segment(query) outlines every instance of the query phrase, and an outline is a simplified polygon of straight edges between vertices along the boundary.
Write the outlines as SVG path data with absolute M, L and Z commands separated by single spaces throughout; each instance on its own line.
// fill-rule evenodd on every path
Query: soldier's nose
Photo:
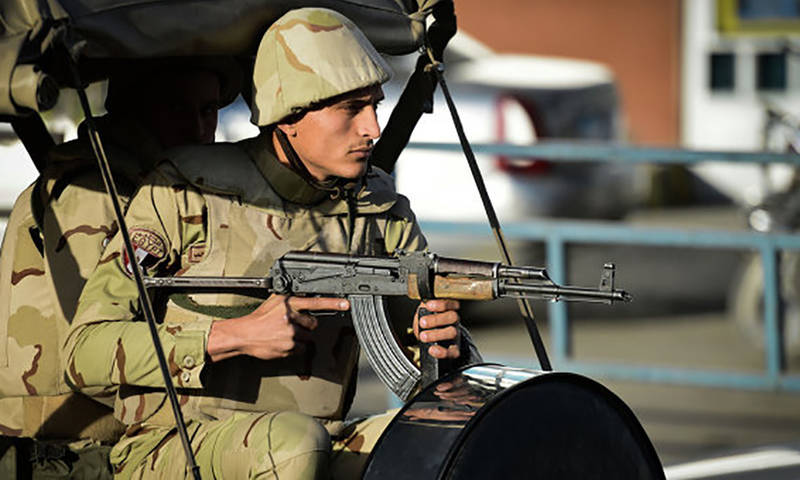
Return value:
M 367 106 L 360 116 L 360 122 L 361 136 L 365 136 L 372 139 L 375 139 L 379 137 L 381 132 L 380 126 L 378 122 L 376 110 L 374 106 Z

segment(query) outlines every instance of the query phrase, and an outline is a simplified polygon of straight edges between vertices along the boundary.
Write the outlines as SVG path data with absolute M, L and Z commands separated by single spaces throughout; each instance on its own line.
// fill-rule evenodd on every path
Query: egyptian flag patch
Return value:
M 137 264 L 145 270 L 154 265 L 166 255 L 166 244 L 159 235 L 150 230 L 142 228 L 134 228 L 130 230 L 130 236 L 132 243 Z M 126 251 L 123 247 L 122 255 L 123 263 L 126 271 L 129 275 L 133 276 L 133 268 Z

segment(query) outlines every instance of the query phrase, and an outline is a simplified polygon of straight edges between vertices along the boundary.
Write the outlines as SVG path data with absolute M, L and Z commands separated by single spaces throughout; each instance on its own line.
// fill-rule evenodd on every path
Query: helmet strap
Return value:
M 332 198 L 343 198 L 344 191 L 355 187 L 359 182 L 340 177 L 334 177 L 329 180 L 324 181 L 320 181 L 311 174 L 293 147 L 287 135 L 279 128 L 274 128 L 280 145 L 290 165 L 291 169 L 297 173 L 306 183 L 316 189 L 329 192 Z

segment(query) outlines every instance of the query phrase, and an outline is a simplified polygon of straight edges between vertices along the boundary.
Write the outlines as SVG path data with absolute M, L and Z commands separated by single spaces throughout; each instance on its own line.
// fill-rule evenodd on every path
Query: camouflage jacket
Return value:
M 117 226 L 87 138 L 83 133 L 78 140 L 57 146 L 49 155 L 48 166 L 38 180 L 19 196 L 11 213 L 3 242 L 0 263 L 0 434 L 66 438 L 92 437 L 100 440 L 114 437 L 117 428 L 108 416 L 109 408 L 83 396 L 74 394 L 64 380 L 61 350 L 83 286 L 96 264 L 105 245 L 115 232 Z M 127 202 L 146 171 L 152 168 L 158 148 L 155 140 L 137 126 L 105 118 L 98 119 L 101 132 L 123 202 Z M 86 392 L 102 397 L 110 395 L 100 389 Z
M 395 193 L 389 176 L 375 169 L 366 175 L 361 189 L 351 203 L 312 188 L 275 158 L 269 136 L 264 135 L 243 142 L 181 149 L 160 166 L 132 200 L 126 219 L 136 251 L 136 259 L 149 275 L 265 276 L 276 258 L 293 249 L 372 255 L 385 254 L 397 248 L 423 249 L 427 246 L 405 198 Z M 223 419 L 235 411 L 263 411 L 295 410 L 324 419 L 341 420 L 348 407 L 348 392 L 357 363 L 359 347 L 347 315 L 325 319 L 314 333 L 314 342 L 307 354 L 266 362 L 245 355 L 213 363 L 204 354 L 212 321 L 250 313 L 261 301 L 242 295 L 205 293 L 171 296 L 154 308 L 164 311 L 159 333 L 180 398 L 184 416 L 188 419 Z M 77 388 L 90 389 L 120 384 L 114 412 L 124 423 L 175 424 L 161 388 L 163 384 L 145 323 L 139 318 L 137 290 L 128 272 L 129 264 L 118 236 L 113 239 L 84 290 L 66 348 L 68 378 Z

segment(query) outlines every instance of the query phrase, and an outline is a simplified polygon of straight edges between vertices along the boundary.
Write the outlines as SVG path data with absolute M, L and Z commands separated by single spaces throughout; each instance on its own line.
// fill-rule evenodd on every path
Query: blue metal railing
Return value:
M 788 153 L 723 151 L 636 147 L 620 144 L 578 141 L 573 142 L 553 141 L 542 141 L 536 144 L 525 146 L 506 144 L 471 144 L 475 153 L 486 153 L 517 157 L 530 157 L 561 161 L 617 161 L 629 163 L 686 164 L 714 161 L 741 163 L 786 163 L 800 166 L 800 155 Z M 461 145 L 453 143 L 411 142 L 408 148 L 461 152 Z
M 553 361 L 558 368 L 617 379 L 677 383 L 707 386 L 749 389 L 773 389 L 800 392 L 800 376 L 786 375 L 780 328 L 778 255 L 781 250 L 800 250 L 800 235 L 725 231 L 698 231 L 655 228 L 631 227 L 613 223 L 538 220 L 528 222 L 502 225 L 508 238 L 541 240 L 545 242 L 547 266 L 552 279 L 558 283 L 566 283 L 565 245 L 570 242 L 734 249 L 752 249 L 759 252 L 762 260 L 764 280 L 764 297 L 765 373 L 754 374 L 725 371 L 581 362 L 571 359 L 569 323 L 566 305 L 562 302 L 551 303 L 549 307 Z M 498 145 L 482 144 L 473 146 L 476 153 L 487 153 L 565 161 L 617 161 L 633 163 L 692 164 L 707 161 L 722 161 L 744 163 L 788 163 L 800 166 L 800 155 L 765 152 L 731 152 L 629 147 L 619 145 L 554 142 L 543 142 L 532 146 Z M 457 233 L 469 235 L 486 235 L 489 231 L 488 225 L 475 223 L 423 222 L 424 231 L 435 233 Z M 408 147 L 452 151 L 460 150 L 459 144 L 413 143 Z

